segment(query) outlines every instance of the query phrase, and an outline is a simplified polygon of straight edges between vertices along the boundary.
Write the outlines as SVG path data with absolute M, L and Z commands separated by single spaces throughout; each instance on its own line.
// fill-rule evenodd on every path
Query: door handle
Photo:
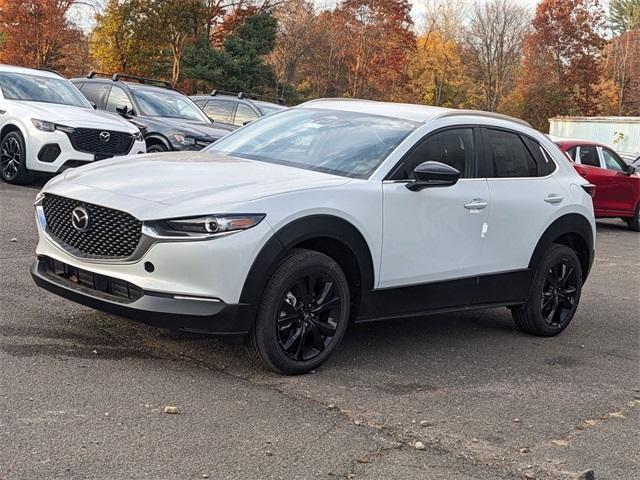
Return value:
M 546 202 L 552 204 L 557 204 L 562 202 L 564 198 L 560 195 L 554 194 L 550 194 L 543 200 Z
M 489 203 L 481 199 L 473 199 L 471 202 L 464 205 L 465 208 L 471 210 L 480 210 L 485 208 L 488 204 Z

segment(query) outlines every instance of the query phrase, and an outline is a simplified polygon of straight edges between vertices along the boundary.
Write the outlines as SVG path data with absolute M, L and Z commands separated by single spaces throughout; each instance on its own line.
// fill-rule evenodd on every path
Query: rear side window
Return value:
M 88 82 L 80 87 L 80 90 L 87 99 L 92 102 L 96 104 L 97 108 L 104 109 L 105 107 L 105 96 L 108 90 L 110 85 L 105 83 L 92 83 Z
M 211 120 L 229 124 L 233 124 L 233 115 L 235 106 L 235 102 L 223 100 L 209 100 L 203 109 L 206 114 Z
M 577 161 L 576 160 L 577 147 L 572 147 L 565 152 L 568 157 L 573 161 Z
M 515 133 L 491 129 L 485 129 L 486 135 L 488 160 L 493 167 L 494 177 L 501 178 L 534 177 L 538 176 L 538 169 L 535 161 L 521 137 Z
M 537 176 L 542 177 L 549 175 L 555 171 L 556 166 L 549 154 L 537 141 L 525 136 L 521 136 L 533 157 L 536 163 L 537 169 Z
M 579 150 L 580 163 L 584 165 L 596 167 L 600 167 L 600 163 L 598 154 L 597 150 L 595 146 L 581 146 Z

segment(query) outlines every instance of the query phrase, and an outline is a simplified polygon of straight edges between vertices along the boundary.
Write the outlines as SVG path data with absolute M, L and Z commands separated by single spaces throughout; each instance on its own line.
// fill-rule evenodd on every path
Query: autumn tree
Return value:
M 602 70 L 602 59 L 600 53 L 604 43 L 601 33 L 604 29 L 604 15 L 598 0 L 542 0 L 538 6 L 533 21 L 533 30 L 526 40 L 524 52 L 524 62 L 519 87 L 523 98 L 522 114 L 540 129 L 548 128 L 547 119 L 559 114 L 592 115 L 598 113 L 598 99 L 595 86 L 601 78 Z
M 79 54 L 77 46 L 82 45 L 86 46 L 86 40 L 83 32 L 69 21 L 67 16 L 71 8 L 76 4 L 76 0 L 0 0 L 0 30 L 2 34 L 2 42 L 0 46 L 0 63 L 5 63 L 40 68 L 47 68 L 70 74 L 79 73 L 78 57 L 70 58 L 70 53 Z
M 529 14 L 528 10 L 512 0 L 490 0 L 476 3 L 471 10 L 469 22 L 463 32 L 464 54 L 464 61 L 477 85 L 480 96 L 478 107 L 483 110 L 494 111 L 498 110 L 504 97 L 514 85 L 521 59 L 522 41 L 529 29 Z
M 610 17 L 612 30 L 617 33 L 621 33 L 628 30 L 640 29 L 640 0 L 610 0 Z

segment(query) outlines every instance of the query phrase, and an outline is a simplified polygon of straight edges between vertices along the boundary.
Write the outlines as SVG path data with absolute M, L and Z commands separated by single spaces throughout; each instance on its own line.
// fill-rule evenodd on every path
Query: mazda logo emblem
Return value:
M 77 231 L 81 232 L 85 232 L 89 229 L 90 223 L 89 213 L 86 208 L 78 206 L 72 211 L 72 215 L 71 222 L 73 226 Z
M 102 131 L 99 135 L 100 140 L 105 143 L 110 141 L 110 133 L 106 131 Z

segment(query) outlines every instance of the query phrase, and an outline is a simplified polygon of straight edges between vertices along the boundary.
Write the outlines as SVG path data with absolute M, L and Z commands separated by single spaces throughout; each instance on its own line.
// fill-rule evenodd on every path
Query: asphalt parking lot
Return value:
M 0 186 L 0 479 L 239 479 L 298 479 L 323 478 L 388 479 L 571 479 L 591 468 L 597 479 L 640 479 L 640 234 L 629 232 L 621 221 L 598 222 L 597 257 L 574 322 L 560 337 L 545 339 L 527 336 L 516 331 L 506 308 L 386 322 L 351 328 L 335 357 L 316 373 L 298 377 L 281 377 L 255 366 L 241 348 L 207 337 L 154 329 L 70 303 L 35 287 L 28 273 L 36 243 L 32 205 L 38 187 Z M 178 415 L 163 414 L 166 405 L 179 407 Z

